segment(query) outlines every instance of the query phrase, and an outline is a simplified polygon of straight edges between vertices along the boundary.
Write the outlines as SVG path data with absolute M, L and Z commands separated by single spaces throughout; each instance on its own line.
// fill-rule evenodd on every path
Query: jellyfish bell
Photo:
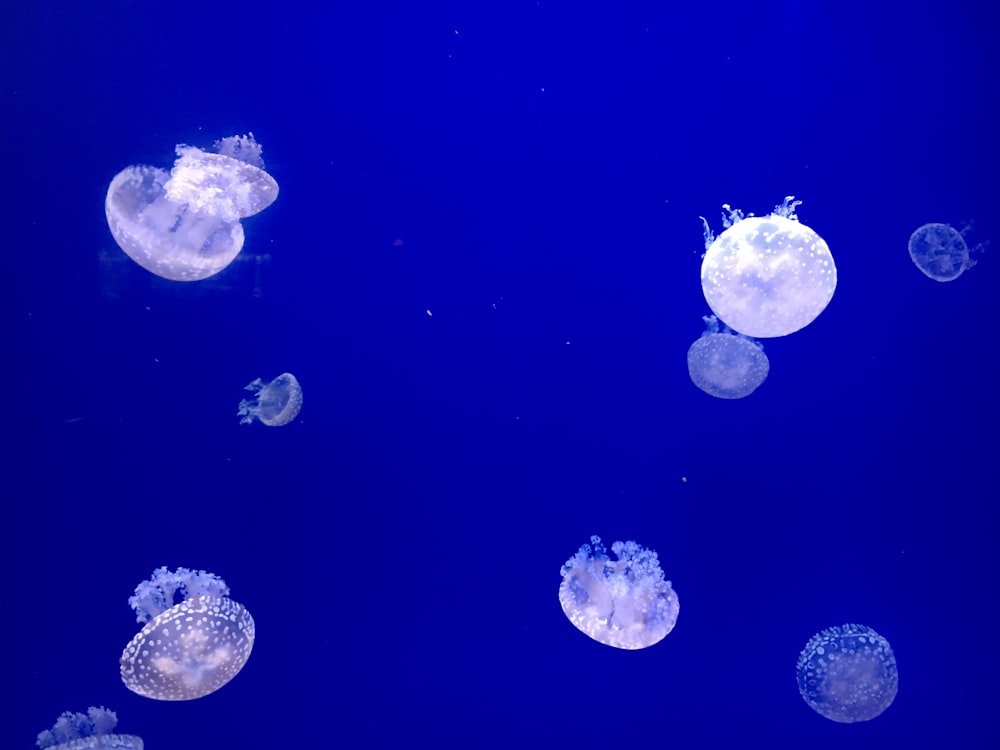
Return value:
M 977 263 L 972 254 L 985 248 L 985 242 L 969 249 L 964 236 L 969 227 L 960 232 L 949 225 L 941 223 L 928 223 L 917 228 L 911 235 L 908 242 L 908 251 L 913 262 L 921 272 L 931 279 L 941 282 L 953 281 Z
M 236 676 L 248 660 L 254 643 L 255 629 L 253 618 L 244 606 L 228 598 L 229 590 L 224 581 L 211 573 L 180 568 L 173 572 L 164 567 L 155 571 L 150 579 L 139 584 L 129 602 L 137 614 L 137 621 L 146 624 L 124 649 L 120 662 L 122 680 L 129 689 L 140 695 L 158 700 L 179 701 L 199 698 L 218 690 Z
M 137 736 L 111 733 L 117 724 L 117 716 L 114 712 L 103 707 L 89 707 L 87 714 L 80 713 L 64 712 L 57 720 L 51 730 L 45 730 L 39 734 L 36 742 L 37 746 L 43 750 L 143 750 L 144 746 L 143 740 Z
M 140 266 L 161 277 L 179 281 L 195 281 L 207 278 L 226 268 L 243 248 L 245 237 L 240 219 L 256 214 L 271 204 L 278 195 L 278 185 L 263 168 L 259 145 L 249 136 L 235 136 L 216 142 L 214 152 L 183 145 L 176 147 L 177 158 L 170 172 L 151 166 L 129 166 L 116 175 L 109 186 L 105 203 L 108 225 L 119 247 Z
M 670 633 L 676 622 L 679 609 L 678 598 L 659 566 L 657 554 L 632 541 L 613 543 L 612 550 L 617 559 L 611 560 L 599 537 L 593 535 L 590 545 L 586 544 L 560 569 L 563 579 L 559 589 L 560 604 L 566 616 L 575 627 L 594 640 L 612 647 L 630 650 L 642 649 L 656 644 Z
M 745 336 L 728 330 L 721 333 L 718 329 L 718 320 L 713 316 L 704 317 L 708 329 L 690 347 L 687 354 L 688 371 L 692 382 L 705 393 L 722 399 L 738 399 L 750 395 L 764 382 L 769 372 L 769 361 L 760 344 Z
M 870 720 L 882 714 L 893 702 L 898 690 L 898 675 L 895 657 L 887 640 L 871 628 L 856 623 L 824 629 L 810 639 L 801 653 L 797 663 L 797 682 L 801 696 L 808 705 L 825 718 L 840 723 L 851 723 Z
M 256 419 L 268 426 L 283 426 L 294 420 L 301 410 L 303 401 L 301 386 L 292 373 L 283 373 L 271 381 L 266 383 L 259 377 L 244 387 L 255 394 L 248 399 L 241 400 L 238 410 L 241 424 L 250 424 Z
M 794 333 L 809 324 L 826 308 L 833 296 L 837 281 L 836 268 L 827 243 L 812 229 L 798 221 L 795 210 L 801 202 L 789 197 L 771 214 L 763 217 L 747 216 L 725 205 L 724 225 L 728 228 L 714 238 L 706 223 L 706 250 L 701 269 L 702 286 L 705 298 L 713 312 L 735 331 L 756 338 L 778 337 Z

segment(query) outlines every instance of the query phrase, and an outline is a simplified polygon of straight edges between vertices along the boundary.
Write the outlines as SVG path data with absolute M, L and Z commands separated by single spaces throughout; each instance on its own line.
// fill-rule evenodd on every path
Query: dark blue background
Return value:
M 101 703 L 118 711 L 121 727 L 156 748 L 610 746 L 625 742 L 652 747 L 992 747 L 997 740 L 997 436 L 996 249 L 956 282 L 938 285 L 912 266 L 905 241 L 920 223 L 977 221 L 969 242 L 997 238 L 998 13 L 986 3 L 581 3 L 507 0 L 495 3 L 59 3 L 16 0 L 0 9 L 6 270 L 1 355 L 6 384 L 0 610 L 4 696 L 0 748 L 24 748 L 63 711 Z M 805 200 L 798 215 L 830 243 L 840 282 L 831 306 L 805 331 L 765 343 L 772 374 L 751 398 L 731 403 L 706 396 L 689 382 L 684 355 L 708 312 L 699 285 L 703 214 L 718 228 L 721 203 L 762 214 L 791 193 Z M 176 142 L 200 146 L 252 129 L 282 193 L 270 209 L 247 221 L 244 256 L 216 278 L 188 286 L 151 277 L 117 250 L 104 221 L 103 198 L 112 175 L 133 162 L 169 166 Z M 137 629 L 127 596 L 158 565 L 201 567 L 222 575 L 257 620 L 257 646 L 241 675 L 218 693 L 190 703 L 162 704 L 129 693 L 119 681 L 118 655 Z M 559 567 L 592 533 L 654 547 L 682 602 L 677 629 L 659 646 L 632 654 L 603 647 L 574 630 L 558 608 Z M 794 662 L 806 639 L 823 627 L 857 620 L 889 638 L 900 666 L 900 695 L 884 716 L 861 726 L 834 725 L 811 711 L 796 693 Z M 306 402 L 298 421 L 282 429 L 239 425 L 235 410 L 247 381 L 286 371 L 302 381 Z M 264 257 L 255 297 L 254 255 Z

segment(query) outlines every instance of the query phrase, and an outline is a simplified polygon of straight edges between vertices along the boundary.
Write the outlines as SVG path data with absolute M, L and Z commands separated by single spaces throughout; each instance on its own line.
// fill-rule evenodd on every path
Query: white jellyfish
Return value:
M 116 175 L 109 186 L 105 203 L 108 225 L 117 243 L 126 254 L 144 268 L 161 277 L 179 281 L 195 281 L 207 278 L 226 268 L 239 253 L 244 243 L 244 234 L 240 219 L 256 214 L 271 204 L 278 195 L 278 184 L 264 169 L 260 147 L 250 135 L 227 137 L 215 143 L 213 152 L 181 144 L 176 147 L 177 158 L 170 172 L 151 166 L 130 166 Z
M 111 734 L 117 723 L 117 716 L 114 712 L 103 707 L 89 707 L 87 714 L 64 712 L 57 720 L 51 730 L 45 730 L 38 735 L 36 745 L 43 750 L 143 750 L 144 744 L 142 739 L 134 735 Z
M 940 223 L 929 223 L 923 225 L 914 231 L 909 238 L 908 249 L 911 258 L 916 266 L 929 278 L 942 282 L 953 281 L 977 263 L 970 254 L 985 249 L 986 243 L 982 243 L 970 249 L 964 239 L 969 228 L 959 231 L 948 225 Z
M 586 544 L 560 568 L 563 579 L 559 591 L 559 600 L 564 613 L 575 627 L 596 641 L 617 648 L 635 650 L 656 644 L 668 635 L 675 625 L 679 610 L 678 598 L 659 566 L 657 554 L 632 541 L 612 543 L 612 550 L 618 559 L 613 561 L 608 558 L 606 549 L 598 536 L 591 536 L 591 545 Z
M 200 698 L 217 690 L 229 682 L 247 664 L 255 639 L 254 620 L 244 606 L 228 598 L 229 590 L 224 581 L 211 573 L 180 568 L 173 572 L 162 566 L 155 571 L 150 579 L 139 584 L 129 602 L 137 614 L 137 621 L 146 624 L 124 649 L 120 662 L 122 680 L 129 689 L 140 695 L 159 700 L 179 701 Z
M 705 316 L 706 330 L 690 347 L 687 354 L 688 369 L 692 382 L 705 393 L 722 399 L 738 399 L 749 395 L 763 383 L 769 372 L 769 361 L 760 344 L 749 337 L 733 332 L 726 327 L 725 331 L 719 332 L 718 319 L 714 316 Z
M 255 419 L 268 426 L 283 426 L 295 419 L 302 407 L 302 389 L 295 376 L 289 373 L 284 373 L 267 383 L 258 377 L 244 388 L 253 392 L 256 396 L 240 401 L 238 412 L 241 424 L 249 424 Z
M 779 337 L 798 331 L 813 321 L 826 307 L 833 296 L 837 281 L 836 267 L 826 242 L 809 227 L 799 223 L 794 209 L 801 203 L 790 196 L 769 215 L 764 217 L 746 216 L 726 205 L 723 220 L 725 230 L 714 239 L 704 217 L 706 248 L 701 270 L 702 287 L 708 305 L 717 316 L 735 331 L 757 338 Z
M 896 661 L 888 641 L 871 628 L 856 624 L 846 624 L 822 630 L 811 638 L 800 655 L 797 664 L 797 680 L 800 693 L 807 704 L 825 718 L 842 723 L 850 723 L 869 720 L 881 715 L 892 703 L 898 691 L 898 677 Z

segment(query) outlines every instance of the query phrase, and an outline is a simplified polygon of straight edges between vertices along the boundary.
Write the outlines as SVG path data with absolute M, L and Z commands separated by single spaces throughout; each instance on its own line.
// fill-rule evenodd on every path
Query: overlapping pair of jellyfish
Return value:
M 720 399 L 738 399 L 752 394 L 769 375 L 770 363 L 757 339 L 780 337 L 795 333 L 813 322 L 832 300 L 837 284 L 837 269 L 828 245 L 813 229 L 799 222 L 795 211 L 801 202 L 789 197 L 768 216 L 756 217 L 724 205 L 723 232 L 715 237 L 704 217 L 706 250 L 700 271 L 703 293 L 713 315 L 704 317 L 706 331 L 688 348 L 687 361 L 691 381 L 703 391 Z M 907 248 L 915 265 L 928 277 L 938 281 L 953 281 L 976 263 L 971 254 L 985 247 L 983 243 L 970 249 L 964 238 L 968 228 L 961 232 L 943 223 L 928 223 L 911 233 Z
M 660 567 L 657 553 L 633 541 L 616 541 L 611 546 L 612 558 L 598 536 L 592 536 L 590 544 L 584 544 L 561 568 L 562 581 L 559 588 L 559 601 L 564 614 L 578 630 L 599 643 L 616 648 L 630 650 L 644 649 L 659 643 L 673 630 L 679 615 L 679 598 Z M 824 629 L 810 638 L 799 657 L 796 668 L 799 691 L 806 703 L 825 718 L 842 723 L 871 720 L 885 711 L 894 700 L 899 685 L 895 658 L 887 640 L 871 628 L 856 623 Z

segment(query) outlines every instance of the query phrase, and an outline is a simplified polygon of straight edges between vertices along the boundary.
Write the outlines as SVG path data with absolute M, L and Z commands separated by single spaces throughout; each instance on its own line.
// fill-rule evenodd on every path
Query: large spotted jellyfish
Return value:
M 241 424 L 250 424 L 255 419 L 268 426 L 283 426 L 294 420 L 301 410 L 303 400 L 301 387 L 295 376 L 290 373 L 284 373 L 267 383 L 258 377 L 244 388 L 256 394 L 249 399 L 241 400 L 238 410 Z
M 826 307 L 833 297 L 837 281 L 836 267 L 827 244 L 815 231 L 799 222 L 795 210 L 801 203 L 790 196 L 768 216 L 756 217 L 724 205 L 723 223 L 726 228 L 718 237 L 714 237 L 704 217 L 706 250 L 701 269 L 702 288 L 708 305 L 717 316 L 735 331 L 756 338 L 778 337 L 794 333 L 812 322 Z
M 969 228 L 959 231 L 948 225 L 940 223 L 929 223 L 921 226 L 912 233 L 908 242 L 908 251 L 913 262 L 927 277 L 940 282 L 953 281 L 977 263 L 970 255 L 984 249 L 987 243 L 982 243 L 970 249 L 966 243 L 965 236 Z
M 898 678 L 896 661 L 892 650 L 886 639 L 869 627 L 855 623 L 824 629 L 810 639 L 799 657 L 797 665 L 797 680 L 800 693 L 807 704 L 825 718 L 842 723 L 850 723 L 870 720 L 880 715 L 890 706 L 897 694 Z
M 200 698 L 224 686 L 241 670 L 249 658 L 255 639 L 254 621 L 244 606 L 228 598 L 229 589 L 221 578 L 211 573 L 180 568 L 172 572 L 161 566 L 150 579 L 139 584 L 129 602 L 137 615 L 137 621 L 146 624 L 125 648 L 120 661 L 122 679 L 127 687 L 137 694 L 154 699 L 176 701 Z
M 705 316 L 706 330 L 690 347 L 687 354 L 688 369 L 692 382 L 707 394 L 724 399 L 738 399 L 749 395 L 764 382 L 769 372 L 769 361 L 759 343 L 750 338 L 732 331 L 727 326 L 723 332 L 719 331 L 718 319 L 714 316 Z
M 186 145 L 176 146 L 177 158 L 170 172 L 151 166 L 129 166 L 114 177 L 107 192 L 105 204 L 107 221 L 113 237 L 124 252 L 142 267 L 163 278 L 180 281 L 195 281 L 207 278 L 226 268 L 241 251 L 245 237 L 240 220 L 262 211 L 277 198 L 278 184 L 264 169 L 260 146 L 250 134 L 245 136 L 233 136 L 217 141 L 210 152 Z
M 679 610 L 678 598 L 659 566 L 657 553 L 632 541 L 612 543 L 611 548 L 618 560 L 611 560 L 599 537 L 591 536 L 591 545 L 585 544 L 560 568 L 563 579 L 559 589 L 559 600 L 563 611 L 574 626 L 592 639 L 612 647 L 633 650 L 652 646 L 667 636 L 675 625 Z
M 52 729 L 43 731 L 38 735 L 36 743 L 39 748 L 57 750 L 143 750 L 144 744 L 142 739 L 134 735 L 112 734 L 117 722 L 117 715 L 112 711 L 102 707 L 89 707 L 87 714 L 66 712 L 59 716 Z

